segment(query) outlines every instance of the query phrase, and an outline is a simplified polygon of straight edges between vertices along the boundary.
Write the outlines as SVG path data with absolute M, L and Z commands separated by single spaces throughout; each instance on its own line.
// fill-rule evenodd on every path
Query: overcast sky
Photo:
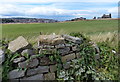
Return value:
M 118 16 L 118 4 L 119 0 L 1 0 L 0 3 L 0 17 L 24 17 L 45 18 L 50 19 L 63 20 L 67 20 L 78 17 L 84 17 L 88 19 L 90 19 L 94 17 L 94 16 L 99 17 L 103 15 L 103 14 L 107 14 L 111 13 L 113 18 L 117 18 Z

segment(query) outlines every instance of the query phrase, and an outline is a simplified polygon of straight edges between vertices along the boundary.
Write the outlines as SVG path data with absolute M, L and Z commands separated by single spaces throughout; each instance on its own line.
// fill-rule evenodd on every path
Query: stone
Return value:
M 39 74 L 32 76 L 21 79 L 23 80 L 20 81 L 25 80 L 36 80 L 34 81 L 40 80 L 44 80 L 44 78 L 43 74 Z
M 38 46 L 41 44 L 48 44 L 55 45 L 59 44 L 64 43 L 64 38 L 61 37 L 61 35 L 40 35 L 38 38 Z
M 44 49 L 44 45 L 40 45 L 39 44 L 38 49 Z
M 38 74 L 46 73 L 49 72 L 49 66 L 38 66 L 38 68 L 30 69 L 27 70 L 27 76 Z
M 48 74 L 44 74 L 45 81 L 46 80 L 55 80 L 55 73 L 46 73 Z
M 33 48 L 37 50 L 38 48 L 38 44 L 36 42 L 34 45 L 33 43 Z
M 50 72 L 55 72 L 57 70 L 57 66 L 55 65 L 50 65 Z
M 67 35 L 62 35 L 63 38 L 65 38 L 65 40 L 78 44 L 81 44 L 82 42 L 82 38 L 75 37 Z
M 94 58 L 96 59 L 94 60 L 96 60 L 100 59 L 100 55 L 98 54 L 96 54 Z
M 15 58 L 13 61 L 13 63 L 18 63 L 24 61 L 26 59 L 23 57 L 18 57 L 20 58 Z
M 0 82 L 2 82 L 2 75 L 3 69 L 2 65 L 0 65 Z
M 24 77 L 25 73 L 25 71 L 16 69 L 9 72 L 9 79 L 13 79 L 17 78 Z
M 64 44 L 65 43 L 64 38 L 56 38 L 52 41 L 52 45 Z
M 9 82 L 20 82 L 19 79 L 9 79 Z
M 21 68 L 30 68 L 38 66 L 39 62 L 37 58 L 34 58 L 29 61 L 26 60 L 26 61 L 18 63 L 18 66 Z
M 39 52 L 42 54 L 52 54 L 56 52 L 56 49 L 41 49 Z
M 53 61 L 54 62 L 50 61 L 51 60 L 47 57 L 42 57 L 44 58 L 40 58 L 40 65 L 49 65 L 57 63 Z
M 8 48 L 11 52 L 15 52 L 19 50 L 24 48 L 29 45 L 29 44 L 26 39 L 22 36 L 19 36 L 18 38 L 12 41 L 8 44 Z
M 79 51 L 80 49 L 79 50 L 78 46 L 73 46 L 72 49 L 74 51 Z
M 96 53 L 100 53 L 99 46 L 98 48 L 97 44 L 93 43 L 95 44 L 91 45 L 95 48 Z
M 3 50 L 1 48 L 0 50 L 0 66 L 5 60 L 5 55 Z
M 62 55 L 68 54 L 70 52 L 70 48 L 68 47 L 64 47 L 66 48 L 62 48 L 58 49 L 58 52 Z
M 67 62 L 63 64 L 63 68 L 65 69 L 69 69 L 70 67 L 71 62 Z
M 81 58 L 80 53 L 81 52 L 79 52 L 75 54 L 76 56 L 76 58 L 79 58 L 77 59 Z
M 63 44 L 59 44 L 54 47 L 58 48 L 64 48 L 66 46 Z
M 74 59 L 75 59 L 75 53 L 71 53 L 73 54 L 66 55 L 62 57 L 62 62 L 66 62 L 71 60 Z
M 28 65 L 28 61 L 26 61 L 18 63 L 18 67 L 21 68 L 27 68 L 29 64 Z
M 69 44 L 65 44 L 66 47 L 71 47 L 73 45 Z
M 50 45 L 42 45 L 41 47 L 45 48 L 46 49 L 54 49 L 54 46 Z
M 26 54 L 31 55 L 35 55 L 35 50 L 33 49 L 26 49 L 22 51 L 21 55 L 24 56 Z

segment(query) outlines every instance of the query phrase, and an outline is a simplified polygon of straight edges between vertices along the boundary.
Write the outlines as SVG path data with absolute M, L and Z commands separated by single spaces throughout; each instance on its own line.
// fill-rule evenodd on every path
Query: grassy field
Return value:
M 104 35 L 108 33 L 109 32 L 114 32 L 118 30 L 118 20 L 94 20 L 88 21 L 88 20 L 86 21 L 81 21 L 69 22 L 53 23 L 38 23 L 34 24 L 36 23 L 32 24 L 3 24 L 2 27 L 2 38 L 5 38 L 11 40 L 21 35 L 27 38 L 28 39 L 33 39 L 39 35 L 39 32 L 42 32 L 44 34 L 49 34 L 54 32 L 54 33 L 58 34 L 62 34 L 66 33 L 67 34 L 73 32 L 80 32 L 91 36 L 91 35 L 95 37 L 95 35 L 99 36 L 97 35 L 100 34 L 100 33 Z

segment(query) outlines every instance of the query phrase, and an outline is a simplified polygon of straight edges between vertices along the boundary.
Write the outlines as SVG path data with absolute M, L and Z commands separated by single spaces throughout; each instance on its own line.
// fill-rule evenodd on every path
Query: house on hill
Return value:
M 97 19 L 108 18 L 112 18 L 111 13 L 110 14 L 106 15 L 108 14 L 103 14 L 103 16 L 101 17 L 97 17 Z
M 86 20 L 86 18 L 82 17 L 79 18 L 71 19 L 71 21 L 75 21 L 82 20 Z
M 113 18 L 111 16 L 111 12 L 109 15 L 103 14 L 102 18 Z

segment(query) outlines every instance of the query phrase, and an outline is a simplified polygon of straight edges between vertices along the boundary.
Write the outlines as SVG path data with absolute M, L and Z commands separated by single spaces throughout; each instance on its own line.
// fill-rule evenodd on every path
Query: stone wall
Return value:
M 17 55 L 15 54 L 19 55 L 17 56 L 12 60 L 11 60 L 13 63 L 14 69 L 10 71 L 8 75 L 9 77 L 9 79 L 30 80 L 55 80 L 57 78 L 57 74 L 58 66 L 59 66 L 64 69 L 69 69 L 70 67 L 71 60 L 75 59 L 80 58 L 80 50 L 79 45 L 83 42 L 82 38 L 73 37 L 68 35 L 40 35 L 38 38 L 38 42 L 35 43 L 37 44 L 31 45 L 30 44 L 24 37 L 20 36 L 16 39 L 10 42 L 8 46 L 8 48 L 11 52 L 11 55 Z M 57 61 L 57 57 L 56 58 L 49 58 L 53 56 L 60 56 L 59 57 L 61 60 L 61 62 Z

